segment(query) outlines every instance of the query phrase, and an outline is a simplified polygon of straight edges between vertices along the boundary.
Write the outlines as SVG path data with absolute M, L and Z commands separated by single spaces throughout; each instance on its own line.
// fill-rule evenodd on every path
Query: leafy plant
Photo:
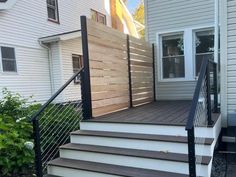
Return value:
M 20 176 L 28 173 L 29 169 L 33 169 L 34 156 L 33 149 L 33 145 L 31 135 L 32 131 L 32 127 L 30 123 L 24 118 L 18 119 L 16 122 L 13 117 L 6 115 L 0 115 L 0 172 L 3 176 L 10 177 Z
M 33 138 L 32 131 L 33 133 L 32 123 L 30 119 L 35 112 L 38 111 L 41 106 L 40 104 L 29 104 L 29 100 L 22 97 L 18 94 L 14 94 L 6 89 L 3 89 L 3 98 L 0 102 L 0 171 L 1 177 L 30 177 L 33 175 L 34 163 Z M 58 147 L 69 140 L 69 132 L 79 129 L 79 122 L 81 118 L 81 110 L 77 109 L 78 103 L 61 103 L 57 104 L 50 104 L 40 116 L 41 142 L 41 147 L 42 155 L 47 161 L 58 156 Z
M 38 105 L 31 106 L 27 104 L 27 99 L 23 99 L 19 94 L 14 94 L 4 88 L 3 93 L 3 98 L 0 102 L 0 174 L 4 177 L 16 177 L 28 175 L 32 176 L 33 173 L 34 155 L 32 139 L 32 126 L 28 118 L 28 116 L 38 108 Z

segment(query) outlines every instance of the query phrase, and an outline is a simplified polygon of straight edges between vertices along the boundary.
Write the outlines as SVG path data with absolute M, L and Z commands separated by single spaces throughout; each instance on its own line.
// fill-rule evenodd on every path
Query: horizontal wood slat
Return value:
M 152 46 L 148 43 L 142 40 L 131 37 L 129 39 L 129 51 L 127 44 L 127 35 L 101 24 L 95 22 L 87 18 L 88 46 L 89 56 L 91 87 L 92 104 L 93 112 L 93 117 L 95 117 L 103 115 L 123 109 L 127 109 L 130 105 L 129 78 L 128 56 L 130 57 L 131 69 L 131 81 L 134 105 L 142 104 L 153 100 L 153 61 Z M 129 56 L 128 51 L 130 52 Z
M 153 59 L 152 46 L 146 42 L 142 40 L 137 39 L 133 37 L 129 38 L 130 45 L 130 49 L 131 69 L 132 91 L 133 105 L 136 106 L 141 104 L 148 103 L 154 100 L 153 77 Z
M 120 32 L 106 26 L 94 22 L 90 20 L 87 20 L 88 36 L 89 45 L 90 67 L 91 88 L 93 115 L 95 117 L 119 110 L 128 108 L 129 102 L 129 84 L 128 75 L 127 44 L 127 40 L 126 35 Z

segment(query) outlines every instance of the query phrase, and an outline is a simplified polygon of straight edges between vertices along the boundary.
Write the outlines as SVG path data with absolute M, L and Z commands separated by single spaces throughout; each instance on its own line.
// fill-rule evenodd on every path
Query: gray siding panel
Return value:
M 214 0 L 153 0 L 145 0 L 146 11 L 147 39 L 152 43 L 156 43 L 156 33 L 161 32 L 182 29 L 193 27 L 212 26 L 214 25 Z M 172 82 L 157 82 L 157 99 L 192 99 L 196 83 L 196 81 Z
M 228 1 L 227 8 L 228 6 L 227 23 L 227 29 L 228 35 L 227 39 L 228 43 L 227 62 L 227 87 L 227 98 L 228 112 L 231 116 L 231 114 L 236 112 L 236 10 L 235 12 L 236 4 L 236 0 L 228 0 L 227 3 Z

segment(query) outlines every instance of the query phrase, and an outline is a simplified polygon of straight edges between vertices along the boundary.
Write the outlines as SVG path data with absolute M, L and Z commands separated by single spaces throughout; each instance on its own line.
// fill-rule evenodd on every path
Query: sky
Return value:
M 133 13 L 140 1 L 141 0 L 128 0 L 128 7 L 131 13 Z

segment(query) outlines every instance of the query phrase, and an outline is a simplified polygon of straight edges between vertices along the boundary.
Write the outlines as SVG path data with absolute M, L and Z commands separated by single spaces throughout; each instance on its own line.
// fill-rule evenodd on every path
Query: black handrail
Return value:
M 192 102 L 190 111 L 187 122 L 186 126 L 186 130 L 191 130 L 193 128 L 194 124 L 194 120 L 197 106 L 200 93 L 202 84 L 203 81 L 207 70 L 208 64 L 208 59 L 204 59 L 206 60 L 203 60 L 203 62 L 201 66 L 200 72 L 197 83 L 194 94 Z
M 83 72 L 83 68 L 82 68 L 74 74 L 66 83 L 62 86 L 61 87 L 57 92 L 53 94 L 49 100 L 44 104 L 43 105 L 39 110 L 37 113 L 35 113 L 31 119 L 31 121 L 32 121 L 36 120 L 39 116 L 48 106 L 49 105 L 53 102 L 60 93 L 63 92 L 63 91 L 71 82 L 75 80 L 78 75 L 81 74 L 82 70 Z
M 210 66 L 213 66 L 213 74 L 214 96 L 214 107 L 213 112 L 218 112 L 218 95 L 217 74 L 217 65 L 215 62 L 208 59 L 204 59 L 201 66 L 200 72 L 196 86 L 192 102 L 191 107 L 186 126 L 186 128 L 188 139 L 188 149 L 189 171 L 189 176 L 191 177 L 195 177 L 197 176 L 196 171 L 196 164 L 195 143 L 196 145 L 195 138 L 196 140 L 194 129 L 195 131 L 195 125 L 196 127 L 199 122 L 205 123 L 203 124 L 208 123 L 205 126 L 209 126 L 213 124 L 212 118 L 211 97 L 211 91 L 210 76 L 211 72 L 210 70 Z M 204 96 L 203 101 L 206 105 L 202 107 L 202 104 L 199 108 L 199 100 L 200 96 Z M 202 114 L 206 111 L 207 112 L 205 117 L 197 116 L 195 115 Z M 196 120 L 197 118 L 203 119 L 205 120 Z M 200 126 L 204 126 L 205 125 L 198 125 Z
M 40 108 L 38 112 L 37 112 L 32 116 L 31 120 L 33 124 L 33 133 L 35 145 L 34 151 L 35 149 L 35 169 L 37 177 L 43 177 L 43 171 L 42 156 L 40 140 L 40 129 L 39 120 L 40 116 L 46 109 L 57 97 L 61 93 L 67 88 L 69 84 L 70 84 L 75 80 L 78 75 L 82 75 L 84 69 L 82 68 L 72 76 L 57 92 L 53 94 L 49 100 Z M 83 98 L 82 101 L 83 103 Z

